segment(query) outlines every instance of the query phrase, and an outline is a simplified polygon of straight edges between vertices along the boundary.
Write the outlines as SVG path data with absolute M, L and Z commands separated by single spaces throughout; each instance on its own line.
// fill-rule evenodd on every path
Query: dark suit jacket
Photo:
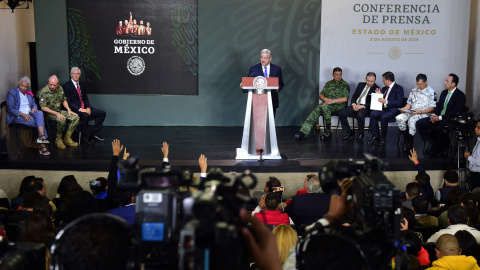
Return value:
M 310 225 L 315 222 L 322 217 L 329 211 L 330 196 L 326 194 L 322 193 L 307 193 L 305 194 L 297 195 L 292 197 L 292 202 L 285 210 L 291 218 L 297 228 L 302 224 Z
M 451 96 L 448 103 L 447 102 L 447 107 L 445 113 L 446 114 L 442 116 L 443 121 L 444 120 L 453 116 L 461 112 L 462 112 L 466 102 L 466 97 L 464 93 L 459 89 L 457 88 Z M 434 113 L 439 116 L 440 116 L 443 109 L 446 97 L 448 93 L 448 90 L 443 90 L 440 96 L 440 98 L 435 108 Z
M 279 83 L 279 90 L 277 91 L 281 91 L 281 90 L 284 86 L 281 68 L 278 66 L 271 63 L 270 64 L 270 72 L 269 77 L 278 77 Z M 259 63 L 249 68 L 248 77 L 251 77 L 264 76 L 264 71 L 262 67 L 261 63 Z M 278 92 L 272 90 L 271 92 L 272 98 L 272 104 L 274 108 L 278 108 L 279 106 Z
M 79 113 L 79 109 L 81 108 L 81 104 L 79 96 L 75 85 L 70 78 L 63 86 L 62 86 L 68 103 L 73 112 L 78 113 Z M 82 98 L 84 105 L 85 108 L 92 108 L 91 104 L 90 104 L 86 90 L 85 85 L 81 83 L 79 83 Z
M 395 83 L 393 87 L 390 91 L 387 101 L 388 101 L 387 108 L 401 108 L 404 96 L 404 90 L 402 86 L 396 83 Z M 385 87 L 382 88 L 381 92 L 384 93 L 389 88 L 385 86 Z
M 356 103 L 358 98 L 359 98 L 364 89 L 366 85 L 366 82 L 360 82 L 357 86 L 357 87 L 351 99 L 351 104 Z M 370 108 L 371 98 L 371 94 L 374 93 L 377 88 L 379 88 L 375 83 L 369 90 L 366 97 L 365 108 L 369 109 Z

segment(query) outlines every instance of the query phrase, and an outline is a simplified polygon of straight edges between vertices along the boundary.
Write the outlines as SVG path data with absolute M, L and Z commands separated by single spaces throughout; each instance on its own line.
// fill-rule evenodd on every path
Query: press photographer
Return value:
M 479 147 L 480 143 L 480 121 L 479 119 L 476 123 L 475 130 L 475 135 L 477 136 L 475 146 L 474 146 L 472 151 L 471 152 L 466 149 L 464 153 L 464 157 L 468 160 L 469 163 L 468 168 L 470 172 L 470 186 L 471 190 L 475 189 L 476 187 L 480 187 L 480 151 Z

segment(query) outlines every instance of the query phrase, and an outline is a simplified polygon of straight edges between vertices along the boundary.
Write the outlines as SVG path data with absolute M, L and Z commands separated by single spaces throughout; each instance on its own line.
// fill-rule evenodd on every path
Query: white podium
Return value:
M 248 91 L 248 95 L 243 134 L 241 148 L 237 148 L 237 152 L 236 159 L 249 160 L 257 160 L 261 158 L 266 159 L 281 159 L 280 153 L 278 148 L 273 111 L 271 92 L 278 90 L 278 78 L 275 77 L 267 78 L 260 76 L 256 77 L 242 77 L 242 87 L 244 91 Z

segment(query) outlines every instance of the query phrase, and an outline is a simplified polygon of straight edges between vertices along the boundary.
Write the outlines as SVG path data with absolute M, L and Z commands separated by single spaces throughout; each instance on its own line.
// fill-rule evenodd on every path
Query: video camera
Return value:
M 400 239 L 401 204 L 400 195 L 400 190 L 391 183 L 382 172 L 389 166 L 380 159 L 365 153 L 365 161 L 356 161 L 350 160 L 346 161 L 338 160 L 333 160 L 323 166 L 319 172 L 319 176 L 322 188 L 326 193 L 333 194 L 341 194 L 342 190 L 336 181 L 345 182 L 352 181 L 352 185 L 348 192 L 348 199 L 354 204 L 354 210 L 351 214 L 350 219 L 351 226 L 359 240 L 359 244 L 362 248 L 366 257 L 366 265 L 368 269 L 387 269 L 391 263 L 390 259 L 395 256 L 396 246 Z
M 450 117 L 451 123 L 445 126 L 443 130 L 444 133 L 448 133 L 453 132 L 456 138 L 458 143 L 463 143 L 460 147 L 466 147 L 470 137 L 474 136 L 474 129 L 477 121 L 474 119 L 474 115 L 472 111 L 467 111 L 458 114 L 451 118 Z
M 241 192 L 255 187 L 257 183 L 256 177 L 248 171 L 239 176 L 232 182 L 218 169 L 211 169 L 203 181 L 195 182 L 190 170 L 177 171 L 161 170 L 157 168 L 140 169 L 138 165 L 138 158 L 134 157 L 119 163 L 120 178 L 118 184 L 119 188 L 137 192 L 135 213 L 136 217 L 136 229 L 139 240 L 139 246 L 138 263 L 145 265 L 145 269 L 180 269 L 211 269 L 240 269 L 241 262 L 246 262 L 247 255 L 240 236 L 239 227 L 247 225 L 239 218 L 239 209 L 256 207 L 257 202 Z M 189 192 L 192 187 L 199 190 Z

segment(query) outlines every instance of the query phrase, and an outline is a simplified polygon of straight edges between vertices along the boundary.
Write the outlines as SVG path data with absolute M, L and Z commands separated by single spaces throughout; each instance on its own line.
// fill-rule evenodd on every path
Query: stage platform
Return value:
M 367 145 L 366 141 L 359 143 L 352 140 L 342 140 L 341 130 L 336 138 L 333 130 L 333 137 L 326 140 L 321 140 L 318 132 L 309 136 L 302 141 L 294 141 L 294 135 L 300 127 L 277 127 L 278 146 L 283 160 L 247 161 L 235 160 L 236 148 L 240 148 L 243 127 L 104 127 L 100 135 L 105 141 L 77 147 L 68 147 L 64 150 L 50 147 L 51 156 L 41 156 L 36 149 L 29 149 L 21 145 L 21 154 L 17 157 L 14 137 L 15 133 L 11 131 L 11 139 L 9 143 L 9 158 L 0 161 L 0 169 L 64 170 L 79 171 L 107 171 L 112 153 L 111 141 L 118 138 L 131 155 L 140 157 L 140 166 L 160 166 L 163 157 L 161 150 L 162 142 L 166 141 L 170 146 L 170 162 L 173 168 L 188 167 L 198 172 L 198 157 L 202 154 L 206 155 L 209 167 L 221 167 L 223 171 L 243 171 L 250 168 L 253 172 L 315 172 L 324 164 L 333 159 L 344 159 L 363 160 L 363 153 L 369 153 L 389 163 L 389 171 L 411 171 L 415 169 L 405 153 L 401 151 L 401 147 L 397 144 L 398 134 L 398 127 L 390 127 L 386 146 Z M 451 160 L 435 158 L 425 158 L 422 153 L 423 144 L 416 135 L 415 147 L 419 150 L 419 158 L 426 170 L 437 170 L 446 169 Z

